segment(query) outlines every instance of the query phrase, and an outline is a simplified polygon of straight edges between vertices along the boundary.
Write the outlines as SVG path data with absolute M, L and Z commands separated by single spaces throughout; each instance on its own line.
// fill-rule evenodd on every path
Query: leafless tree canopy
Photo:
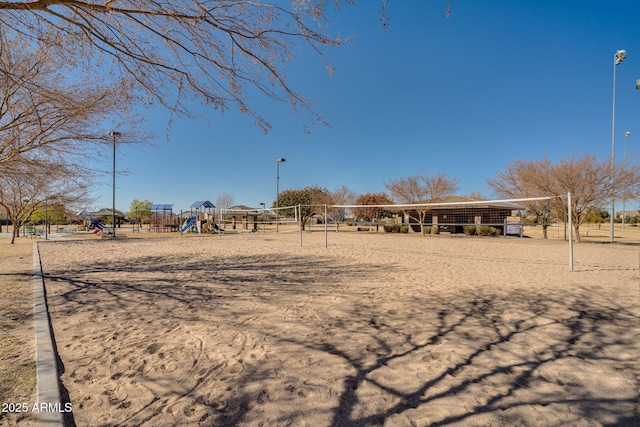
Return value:
M 330 200 L 329 204 L 340 205 L 353 205 L 357 196 L 356 192 L 344 185 L 330 192 Z M 350 209 L 333 207 L 328 213 L 330 219 L 338 224 L 340 220 L 344 219 L 350 212 Z
M 420 172 L 419 174 L 398 179 L 384 184 L 396 202 L 403 203 L 418 203 L 435 202 L 441 197 L 453 194 L 458 188 L 458 180 L 450 178 L 445 174 L 428 175 L 426 172 Z
M 0 34 L 0 163 L 5 171 L 10 164 L 21 158 L 33 161 L 37 158 L 47 160 L 64 157 L 68 160 L 79 153 L 86 153 L 88 144 L 102 142 L 107 131 L 99 125 L 108 118 L 117 118 L 126 110 L 128 89 L 124 83 L 109 86 L 88 82 L 80 76 L 70 76 L 71 71 L 62 59 L 40 48 L 35 48 L 19 38 L 9 40 Z
M 449 178 L 446 174 L 429 175 L 425 172 L 421 172 L 416 175 L 398 179 L 384 184 L 396 202 L 412 204 L 419 203 L 435 202 L 442 197 L 453 194 L 458 188 L 458 179 Z M 416 208 L 418 215 L 416 219 L 420 225 L 422 234 L 424 234 L 424 220 L 429 208 L 423 207 Z
M 613 172 L 609 161 L 600 162 L 593 156 L 585 155 L 553 163 L 548 159 L 532 161 L 516 161 L 508 165 L 505 171 L 498 174 L 494 179 L 488 180 L 488 185 L 499 197 L 510 198 L 519 198 L 562 195 L 572 192 L 572 209 L 577 241 L 580 240 L 579 228 L 591 213 L 607 206 L 612 196 L 611 178 Z M 629 197 L 637 197 L 640 180 L 640 171 L 636 165 L 620 164 L 616 166 L 614 191 L 617 198 L 624 193 Z M 567 212 L 567 200 L 558 198 L 552 205 L 560 217 Z M 539 216 L 542 206 L 533 204 L 527 207 Z
M 235 198 L 233 194 L 226 192 L 225 193 L 221 193 L 217 198 L 215 204 L 217 208 L 222 209 L 227 209 L 231 207 L 235 204 Z
M 70 206 L 85 200 L 89 197 L 88 192 L 87 182 L 83 175 L 78 170 L 63 163 L 41 161 L 35 162 L 21 161 L 12 163 L 12 167 L 9 171 L 5 170 L 0 175 L 0 205 L 7 213 L 9 218 L 13 225 L 13 233 L 10 243 L 14 243 L 19 228 L 31 215 L 34 211 L 43 207 L 47 203 L 51 204 L 55 203 Z
M 269 2 L 237 0 L 168 0 L 162 1 L 116 0 L 94 1 L 68 0 L 32 0 L 28 1 L 0 1 L 0 25 L 31 37 L 64 57 L 73 59 L 86 70 L 100 70 L 101 79 L 126 75 L 133 76 L 148 102 L 160 104 L 177 112 L 189 114 L 185 102 L 195 97 L 216 108 L 224 109 L 234 104 L 243 112 L 249 113 L 260 127 L 267 131 L 269 125 L 264 118 L 251 108 L 249 99 L 256 91 L 269 97 L 288 102 L 305 120 L 322 121 L 321 117 L 313 112 L 310 104 L 289 86 L 284 72 L 286 65 L 300 46 L 307 46 L 322 55 L 322 47 L 339 45 L 343 40 L 330 35 L 327 14 L 330 10 L 353 4 L 356 0 L 298 0 Z M 387 0 L 382 0 L 384 20 L 384 6 Z

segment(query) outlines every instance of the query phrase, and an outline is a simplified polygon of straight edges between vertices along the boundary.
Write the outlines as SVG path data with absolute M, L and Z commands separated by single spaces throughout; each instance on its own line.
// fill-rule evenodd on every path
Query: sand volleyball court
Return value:
M 495 426 L 532 425 L 628 426 L 640 424 L 640 347 L 638 247 L 628 245 L 576 244 L 574 272 L 569 272 L 567 243 L 511 238 L 458 238 L 439 236 L 329 234 L 330 246 L 325 249 L 323 233 L 305 233 L 302 248 L 297 234 L 262 234 L 185 238 L 66 241 L 40 243 L 49 308 L 62 367 L 61 381 L 73 407 L 73 420 L 79 426 Z

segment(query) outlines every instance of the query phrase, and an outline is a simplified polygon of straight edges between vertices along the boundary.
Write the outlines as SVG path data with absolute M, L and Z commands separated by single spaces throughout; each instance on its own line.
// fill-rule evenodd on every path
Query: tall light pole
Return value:
M 278 224 L 279 210 L 278 212 L 279 202 L 278 200 L 279 196 L 279 164 L 286 161 L 285 160 L 284 158 L 278 158 L 276 161 L 276 233 L 278 233 L 279 229 Z
M 265 215 L 265 204 L 264 202 L 260 202 L 259 205 L 261 208 L 260 214 L 261 220 L 261 226 L 263 230 L 263 232 L 265 232 L 264 227 L 265 229 L 265 223 L 264 219 Z
M 121 136 L 121 133 L 116 131 L 109 132 L 109 136 L 113 138 L 113 156 L 112 179 L 112 228 L 113 226 L 112 238 L 116 239 L 116 214 L 115 207 L 116 177 L 115 179 L 116 173 L 116 139 Z
M 622 229 L 626 228 L 625 227 L 626 217 L 626 195 L 623 191 L 622 197 L 623 197 L 622 219 Z M 626 167 L 626 145 L 627 137 L 631 135 L 631 132 L 626 131 L 624 135 L 623 154 L 623 163 Z
M 612 113 L 612 145 L 611 168 L 611 203 L 610 226 L 610 242 L 614 242 L 614 221 L 615 199 L 615 118 L 616 96 L 616 68 L 626 57 L 626 50 L 619 50 L 614 54 L 613 77 L 613 90 Z

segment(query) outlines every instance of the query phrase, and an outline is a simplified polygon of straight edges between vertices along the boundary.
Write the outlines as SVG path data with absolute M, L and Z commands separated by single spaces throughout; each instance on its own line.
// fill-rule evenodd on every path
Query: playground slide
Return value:
M 98 220 L 94 218 L 92 221 L 92 225 L 93 225 L 96 231 L 94 232 L 105 232 L 105 226 L 100 223 L 99 222 Z
M 186 231 L 192 226 L 193 226 L 196 221 L 196 219 L 194 215 L 193 217 L 186 219 L 181 230 L 180 231 L 181 233 Z

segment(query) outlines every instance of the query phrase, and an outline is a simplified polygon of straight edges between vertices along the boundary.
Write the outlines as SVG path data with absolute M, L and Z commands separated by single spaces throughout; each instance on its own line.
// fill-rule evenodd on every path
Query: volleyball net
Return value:
M 325 235 L 325 247 L 328 243 L 327 233 L 343 231 L 401 233 L 427 235 L 452 234 L 475 236 L 524 236 L 525 227 L 537 228 L 536 237 L 546 238 L 552 228 L 563 229 L 563 240 L 569 240 L 570 267 L 573 271 L 573 250 L 571 194 L 561 195 L 507 199 L 485 200 L 457 197 L 438 202 L 405 204 L 303 204 L 273 208 L 236 210 L 221 210 L 221 224 L 226 228 L 248 230 L 256 232 L 300 233 L 300 243 L 303 244 L 302 231 L 323 231 Z

